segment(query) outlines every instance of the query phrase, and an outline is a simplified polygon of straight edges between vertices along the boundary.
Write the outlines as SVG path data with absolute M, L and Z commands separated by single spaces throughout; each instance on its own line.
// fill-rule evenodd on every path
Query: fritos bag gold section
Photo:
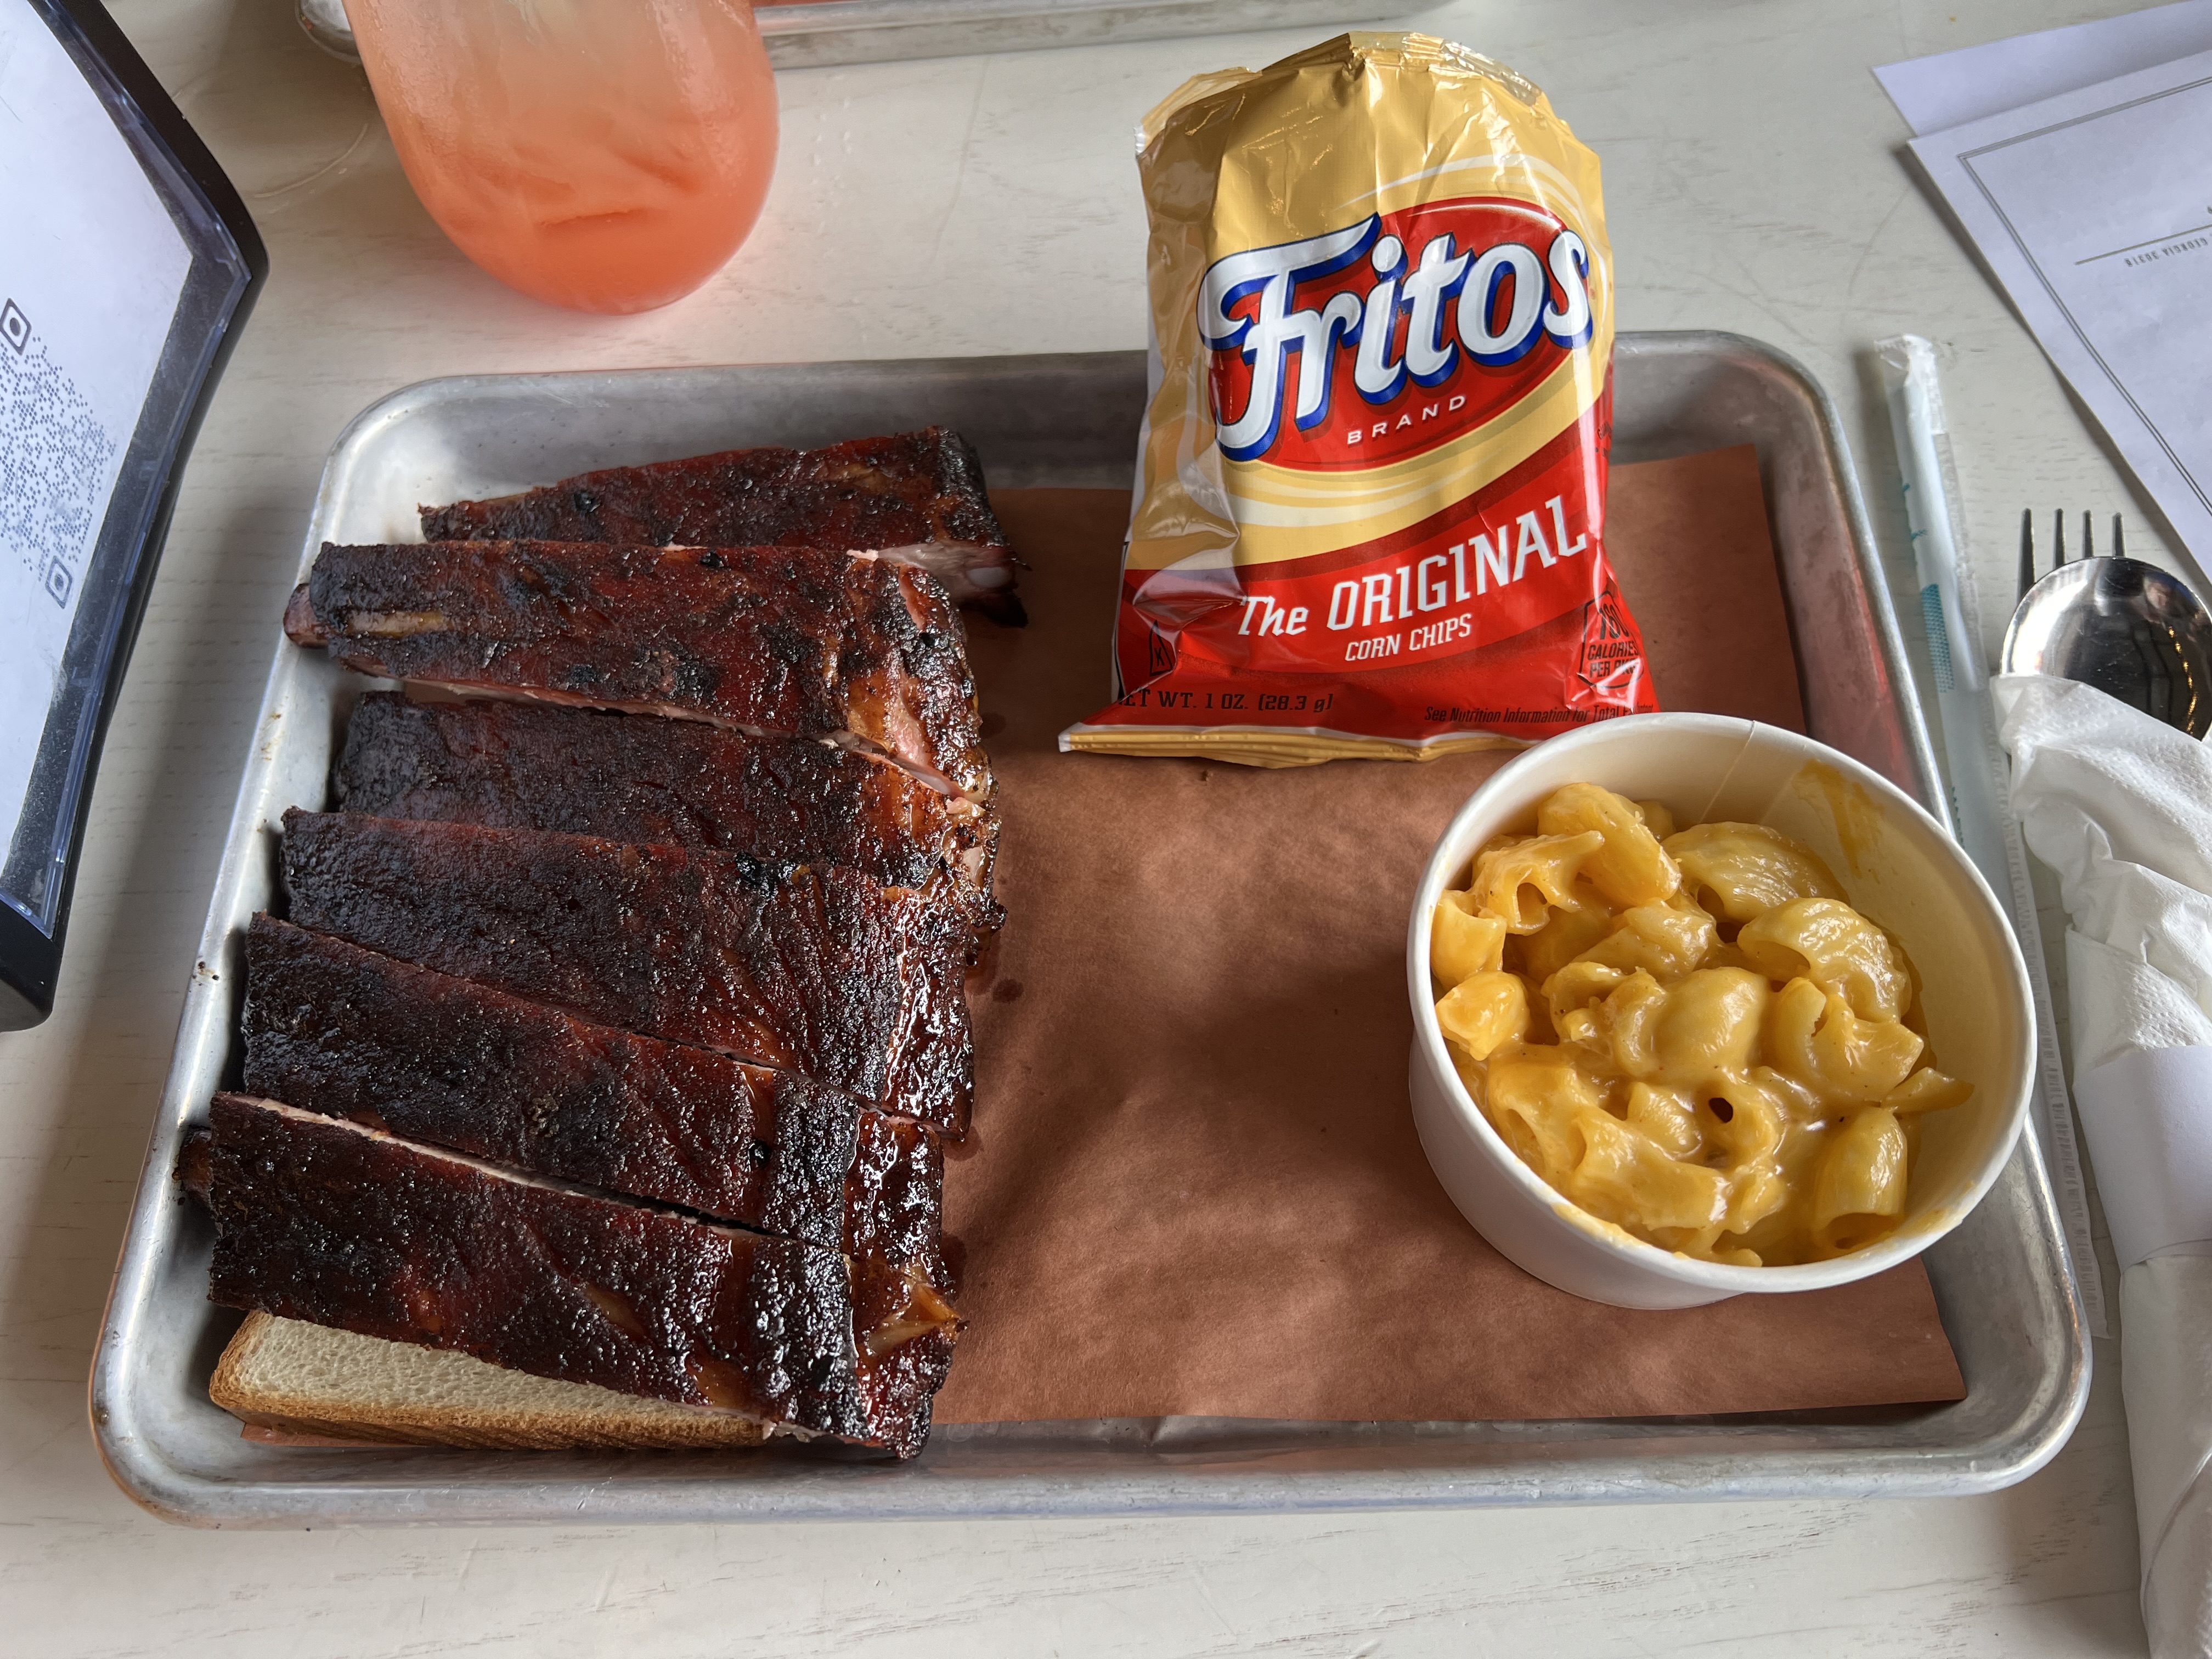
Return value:
M 1146 118 L 1141 132 L 1155 368 L 1115 627 L 1115 702 L 1062 735 L 1061 748 L 1295 765 L 1348 757 L 1413 758 L 1537 738 L 1601 718 L 1656 708 L 1641 643 L 1602 551 L 1613 301 L 1596 162 L 1534 86 L 1501 64 L 1426 35 L 1347 34 L 1255 73 L 1236 70 L 1193 79 Z

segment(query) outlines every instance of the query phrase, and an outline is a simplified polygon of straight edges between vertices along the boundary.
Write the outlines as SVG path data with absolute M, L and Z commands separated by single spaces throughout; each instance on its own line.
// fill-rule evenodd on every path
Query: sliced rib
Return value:
M 187 1185 L 204 1197 L 216 1224 L 210 1299 L 395 1340 L 459 1351 L 508 1368 L 756 1418 L 769 1423 L 914 1453 L 927 1433 L 928 1401 L 948 1367 L 957 1316 L 927 1285 L 908 1283 L 889 1297 L 857 1286 L 845 1259 L 832 1249 L 720 1226 L 495 1169 L 464 1156 L 270 1101 L 222 1093 L 211 1103 L 210 1134 L 182 1166 Z
M 938 906 L 843 869 L 771 864 L 731 854 L 616 842 L 590 836 L 291 811 L 284 815 L 283 872 L 294 922 L 385 954 L 563 1009 L 589 1021 L 799 1072 L 890 1111 L 961 1133 L 972 1092 L 972 1049 L 961 984 L 968 937 Z
M 994 926 L 998 916 L 987 895 L 999 829 L 996 811 L 930 788 L 898 767 L 813 741 L 750 737 L 704 724 L 491 700 L 419 703 L 396 693 L 370 692 L 356 702 L 333 781 L 338 807 L 376 817 L 427 819 L 599 836 L 610 840 L 713 848 L 769 860 L 846 866 L 885 885 L 930 891 L 957 886 L 981 926 Z
M 1002 623 L 1019 625 L 1025 618 L 1014 587 L 1016 562 L 989 502 L 975 452 L 957 433 L 933 427 L 913 433 L 858 440 L 810 452 L 764 447 L 587 473 L 518 495 L 420 509 L 425 539 L 535 539 L 723 546 L 775 545 L 873 550 L 931 571 L 960 604 L 972 605 Z
M 947 1283 L 941 1255 L 942 1152 L 931 1129 L 866 1109 L 852 1096 L 791 1073 L 744 1064 L 711 1051 L 623 1032 L 262 915 L 248 928 L 245 1083 L 247 1092 L 466 1152 L 532 1174 L 647 1199 L 830 1248 L 896 1273 L 911 1266 L 939 1287 Z
M 287 611 L 286 630 L 297 643 L 327 646 L 338 661 L 362 672 L 465 690 L 512 694 L 576 705 L 702 720 L 746 732 L 827 740 L 883 754 L 942 790 L 983 802 L 992 784 L 958 615 L 939 584 L 923 572 L 870 556 L 799 549 L 677 549 L 538 541 L 451 542 L 356 547 L 326 544 Z

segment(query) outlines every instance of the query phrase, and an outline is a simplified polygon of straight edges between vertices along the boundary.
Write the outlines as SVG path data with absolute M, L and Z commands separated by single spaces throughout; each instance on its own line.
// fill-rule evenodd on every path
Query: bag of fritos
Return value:
M 1596 160 L 1524 78 L 1464 48 L 1420 34 L 1347 34 L 1256 72 L 1230 70 L 1188 82 L 1142 124 L 1139 165 L 1148 210 L 1152 380 L 1116 615 L 1115 702 L 1062 735 L 1061 748 L 1291 766 L 1344 757 L 1419 758 L 1539 738 L 1598 720 L 1656 708 L 1642 644 L 1603 552 L 1613 299 Z

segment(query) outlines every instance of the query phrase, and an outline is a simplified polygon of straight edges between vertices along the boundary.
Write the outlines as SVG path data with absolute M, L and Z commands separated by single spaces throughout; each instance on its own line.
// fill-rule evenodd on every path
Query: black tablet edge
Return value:
M 269 273 L 266 249 L 238 192 L 130 41 L 98 0 L 34 0 L 33 11 L 52 10 L 65 17 L 167 151 L 168 160 L 198 189 L 231 237 L 247 272 L 179 429 L 175 449 L 142 542 L 102 683 L 72 818 L 51 937 L 10 906 L 0 903 L 0 1030 L 23 1029 L 41 1023 L 52 1012 L 100 760 L 161 557 L 184 471 L 232 349 Z

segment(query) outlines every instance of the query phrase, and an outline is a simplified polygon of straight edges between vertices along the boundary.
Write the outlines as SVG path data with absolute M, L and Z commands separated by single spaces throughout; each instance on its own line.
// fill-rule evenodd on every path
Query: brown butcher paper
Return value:
M 939 1423 L 1182 1415 L 1325 1420 L 1463 1420 L 1729 1413 L 1959 1399 L 1965 1390 L 1918 1262 L 1840 1288 L 1663 1313 L 1621 1311 L 1558 1292 L 1502 1259 L 1459 1214 L 1431 1173 L 1410 1119 L 1404 952 L 1410 897 L 1436 837 L 1504 754 L 1265 771 L 1205 761 L 1059 754 L 1056 733 L 1096 705 L 1104 688 L 1126 494 L 1036 489 L 994 496 L 1026 560 L 1027 629 L 973 623 L 969 635 L 1005 819 L 996 887 L 1008 914 L 990 987 L 975 997 L 978 1082 L 974 1152 L 947 1169 L 947 1227 L 964 1245 L 963 1338 L 935 1414 Z M 1750 448 L 1615 469 L 1607 539 L 1630 607 L 1642 619 L 1662 706 L 1730 713 L 1802 729 L 1797 678 Z

